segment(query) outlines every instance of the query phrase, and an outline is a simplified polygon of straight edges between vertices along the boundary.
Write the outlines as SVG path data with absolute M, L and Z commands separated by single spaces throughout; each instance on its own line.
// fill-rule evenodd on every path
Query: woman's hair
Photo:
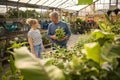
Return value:
M 54 11 L 55 12 L 52 12 L 48 15 L 51 16 L 52 16 L 57 19 L 59 18 L 59 16 L 58 12 Z
M 26 20 L 26 24 L 27 23 L 32 26 L 33 25 L 38 23 L 38 20 L 36 19 L 32 19 L 30 18 Z

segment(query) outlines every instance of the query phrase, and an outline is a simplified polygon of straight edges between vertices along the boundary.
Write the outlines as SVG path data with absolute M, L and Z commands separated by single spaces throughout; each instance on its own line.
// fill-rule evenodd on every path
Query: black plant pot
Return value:
M 112 12 L 111 10 L 108 10 L 107 13 L 108 17 Z
M 113 10 L 113 12 L 117 15 L 120 10 L 120 9 L 117 9 Z

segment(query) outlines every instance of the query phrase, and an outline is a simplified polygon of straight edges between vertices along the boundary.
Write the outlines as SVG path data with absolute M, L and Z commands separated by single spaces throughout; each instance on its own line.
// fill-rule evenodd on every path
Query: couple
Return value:
M 71 35 L 70 29 L 69 29 L 67 24 L 65 22 L 61 21 L 60 22 L 58 18 L 59 16 L 57 12 L 53 12 L 51 13 L 50 14 L 50 18 L 52 22 L 52 23 L 49 24 L 48 29 L 48 36 L 51 40 L 52 41 L 52 45 L 53 51 L 55 49 L 54 46 L 54 44 L 58 44 L 59 42 L 59 46 L 62 47 L 66 47 L 67 41 Z M 28 21 L 29 25 L 30 23 L 31 28 L 29 32 L 28 33 L 28 41 L 30 45 L 31 52 L 32 52 L 34 56 L 35 54 L 35 57 L 42 58 L 41 54 L 42 52 L 43 46 L 42 42 L 42 38 L 40 32 L 37 28 L 38 28 L 38 21 L 35 19 L 31 19 L 29 20 Z M 55 31 L 58 27 L 59 26 L 64 29 L 65 35 L 65 37 L 59 41 L 60 40 L 57 40 L 55 33 Z

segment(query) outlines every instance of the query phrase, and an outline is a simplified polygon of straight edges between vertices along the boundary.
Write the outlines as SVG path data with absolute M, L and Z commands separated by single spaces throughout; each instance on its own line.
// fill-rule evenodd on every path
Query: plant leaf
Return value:
M 98 30 L 94 30 L 94 32 L 92 32 L 92 36 L 95 37 L 96 41 L 97 40 L 104 37 L 105 36 L 102 31 Z
M 101 57 L 103 58 L 103 59 L 109 62 L 113 61 L 113 59 L 118 58 L 120 58 L 120 45 L 115 45 L 107 43 L 102 47 L 101 51 L 101 55 L 105 55 Z
M 102 61 L 100 57 L 101 49 L 99 43 L 95 42 L 91 43 L 84 44 L 84 47 L 87 53 L 87 58 L 90 59 L 91 59 L 100 64 L 102 63 Z
M 24 76 L 25 80 L 64 80 L 64 76 L 61 70 L 55 66 L 46 67 L 42 65 L 41 61 L 39 61 L 41 60 L 36 58 L 32 55 L 33 54 L 29 52 L 27 48 L 28 47 L 22 47 L 18 49 L 14 49 L 15 55 L 14 53 L 15 61 L 15 66 L 19 69 L 20 69 L 21 72 Z M 56 74 L 58 74 L 61 76 L 57 76 L 56 78 Z

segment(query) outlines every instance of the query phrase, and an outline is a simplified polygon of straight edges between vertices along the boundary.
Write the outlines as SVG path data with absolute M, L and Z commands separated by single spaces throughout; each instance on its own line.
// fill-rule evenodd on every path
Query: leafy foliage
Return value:
M 7 12 L 7 17 L 10 18 L 19 18 L 17 17 L 22 18 L 39 18 L 40 16 L 40 14 L 34 10 L 29 10 L 23 11 L 16 8 L 9 8 L 9 10 Z
M 83 49 L 85 43 L 95 42 L 93 41 L 95 41 L 94 36 L 93 38 L 91 34 L 83 34 L 81 35 L 80 35 L 79 39 L 74 46 L 75 48 L 79 50 Z
M 65 33 L 63 28 L 59 27 L 55 30 L 55 34 L 58 40 L 60 40 L 65 37 Z
M 107 14 L 105 14 L 105 17 L 107 22 L 105 22 L 99 21 L 98 23 L 99 27 L 102 31 L 109 32 L 114 32 L 115 34 L 119 34 L 120 32 L 120 19 L 118 18 L 117 17 L 116 22 L 113 23 L 113 22 Z
M 115 35 L 114 34 L 97 30 L 96 30 L 92 32 L 92 36 L 96 39 L 91 38 L 89 38 L 93 40 L 86 40 L 81 46 L 82 48 L 77 49 L 79 48 L 74 47 L 71 49 L 66 49 L 58 47 L 56 47 L 56 50 L 43 54 L 43 59 L 41 60 L 33 57 L 31 53 L 30 54 L 26 47 L 15 49 L 14 55 L 15 59 L 15 64 L 17 68 L 21 71 L 22 75 L 24 75 L 24 79 L 27 80 L 41 79 L 44 80 L 106 80 L 110 79 L 111 80 L 115 80 L 113 79 L 119 80 L 119 73 L 120 71 L 118 67 L 118 63 L 117 58 L 119 58 L 120 57 L 119 50 L 120 46 L 114 43 L 113 44 Z M 103 40 L 104 42 L 101 46 L 100 43 L 99 39 Z M 60 75 L 53 76 L 56 74 L 56 73 Z M 21 66 L 18 65 L 21 64 Z
M 97 40 L 101 46 L 105 45 L 103 44 L 107 42 L 108 43 L 112 43 L 114 41 L 115 35 L 114 33 L 105 32 L 100 30 L 95 30 L 92 32 L 92 36 L 95 38 L 96 42 Z
M 24 75 L 24 79 L 27 80 L 69 80 L 120 80 L 120 74 L 119 76 L 120 70 L 119 63 L 117 59 L 120 58 L 120 45 L 118 44 L 119 40 L 119 39 L 111 30 L 107 30 L 106 25 L 103 26 L 106 27 L 102 29 L 104 30 L 96 30 L 92 31 L 91 36 L 90 34 L 88 38 L 87 36 L 89 35 L 82 35 L 82 38 L 80 38 L 79 43 L 75 45 L 77 45 L 77 48 L 76 46 L 70 49 L 66 49 L 58 47 L 57 46 L 56 50 L 46 53 L 43 54 L 43 59 L 41 60 L 36 58 L 30 53 L 26 47 L 18 48 L 17 46 L 14 50 L 15 65 L 17 69 L 19 69 L 22 75 Z M 14 72 L 13 69 L 12 72 Z
M 24 76 L 23 78 L 23 75 L 21 75 L 20 71 L 16 68 L 14 64 L 14 60 L 12 55 L 10 55 L 9 64 L 10 62 L 10 69 L 8 69 L 5 73 L 3 77 L 2 75 L 2 80 L 23 80 Z
M 46 33 L 44 33 L 43 32 L 42 37 L 43 44 L 49 44 L 50 43 L 50 39 L 48 38 Z
M 93 43 L 89 43 L 84 45 L 85 51 L 86 49 L 87 58 L 90 59 L 94 60 L 96 62 L 101 64 L 100 54 L 101 52 L 99 43 L 95 42 Z
M 25 80 L 39 80 L 37 79 L 44 80 L 64 80 L 64 76 L 61 70 L 55 66 L 51 66 L 53 65 L 45 67 L 46 66 L 42 65 L 41 61 L 33 56 L 27 49 L 26 47 L 22 47 L 24 48 L 16 49 L 15 50 L 15 55 L 14 53 L 15 59 L 15 64 L 17 68 L 21 70 L 21 72 L 24 76 Z M 19 65 L 20 63 L 21 65 L 21 66 Z M 58 75 L 55 74 L 57 73 Z M 57 76 L 54 76 L 55 75 Z

